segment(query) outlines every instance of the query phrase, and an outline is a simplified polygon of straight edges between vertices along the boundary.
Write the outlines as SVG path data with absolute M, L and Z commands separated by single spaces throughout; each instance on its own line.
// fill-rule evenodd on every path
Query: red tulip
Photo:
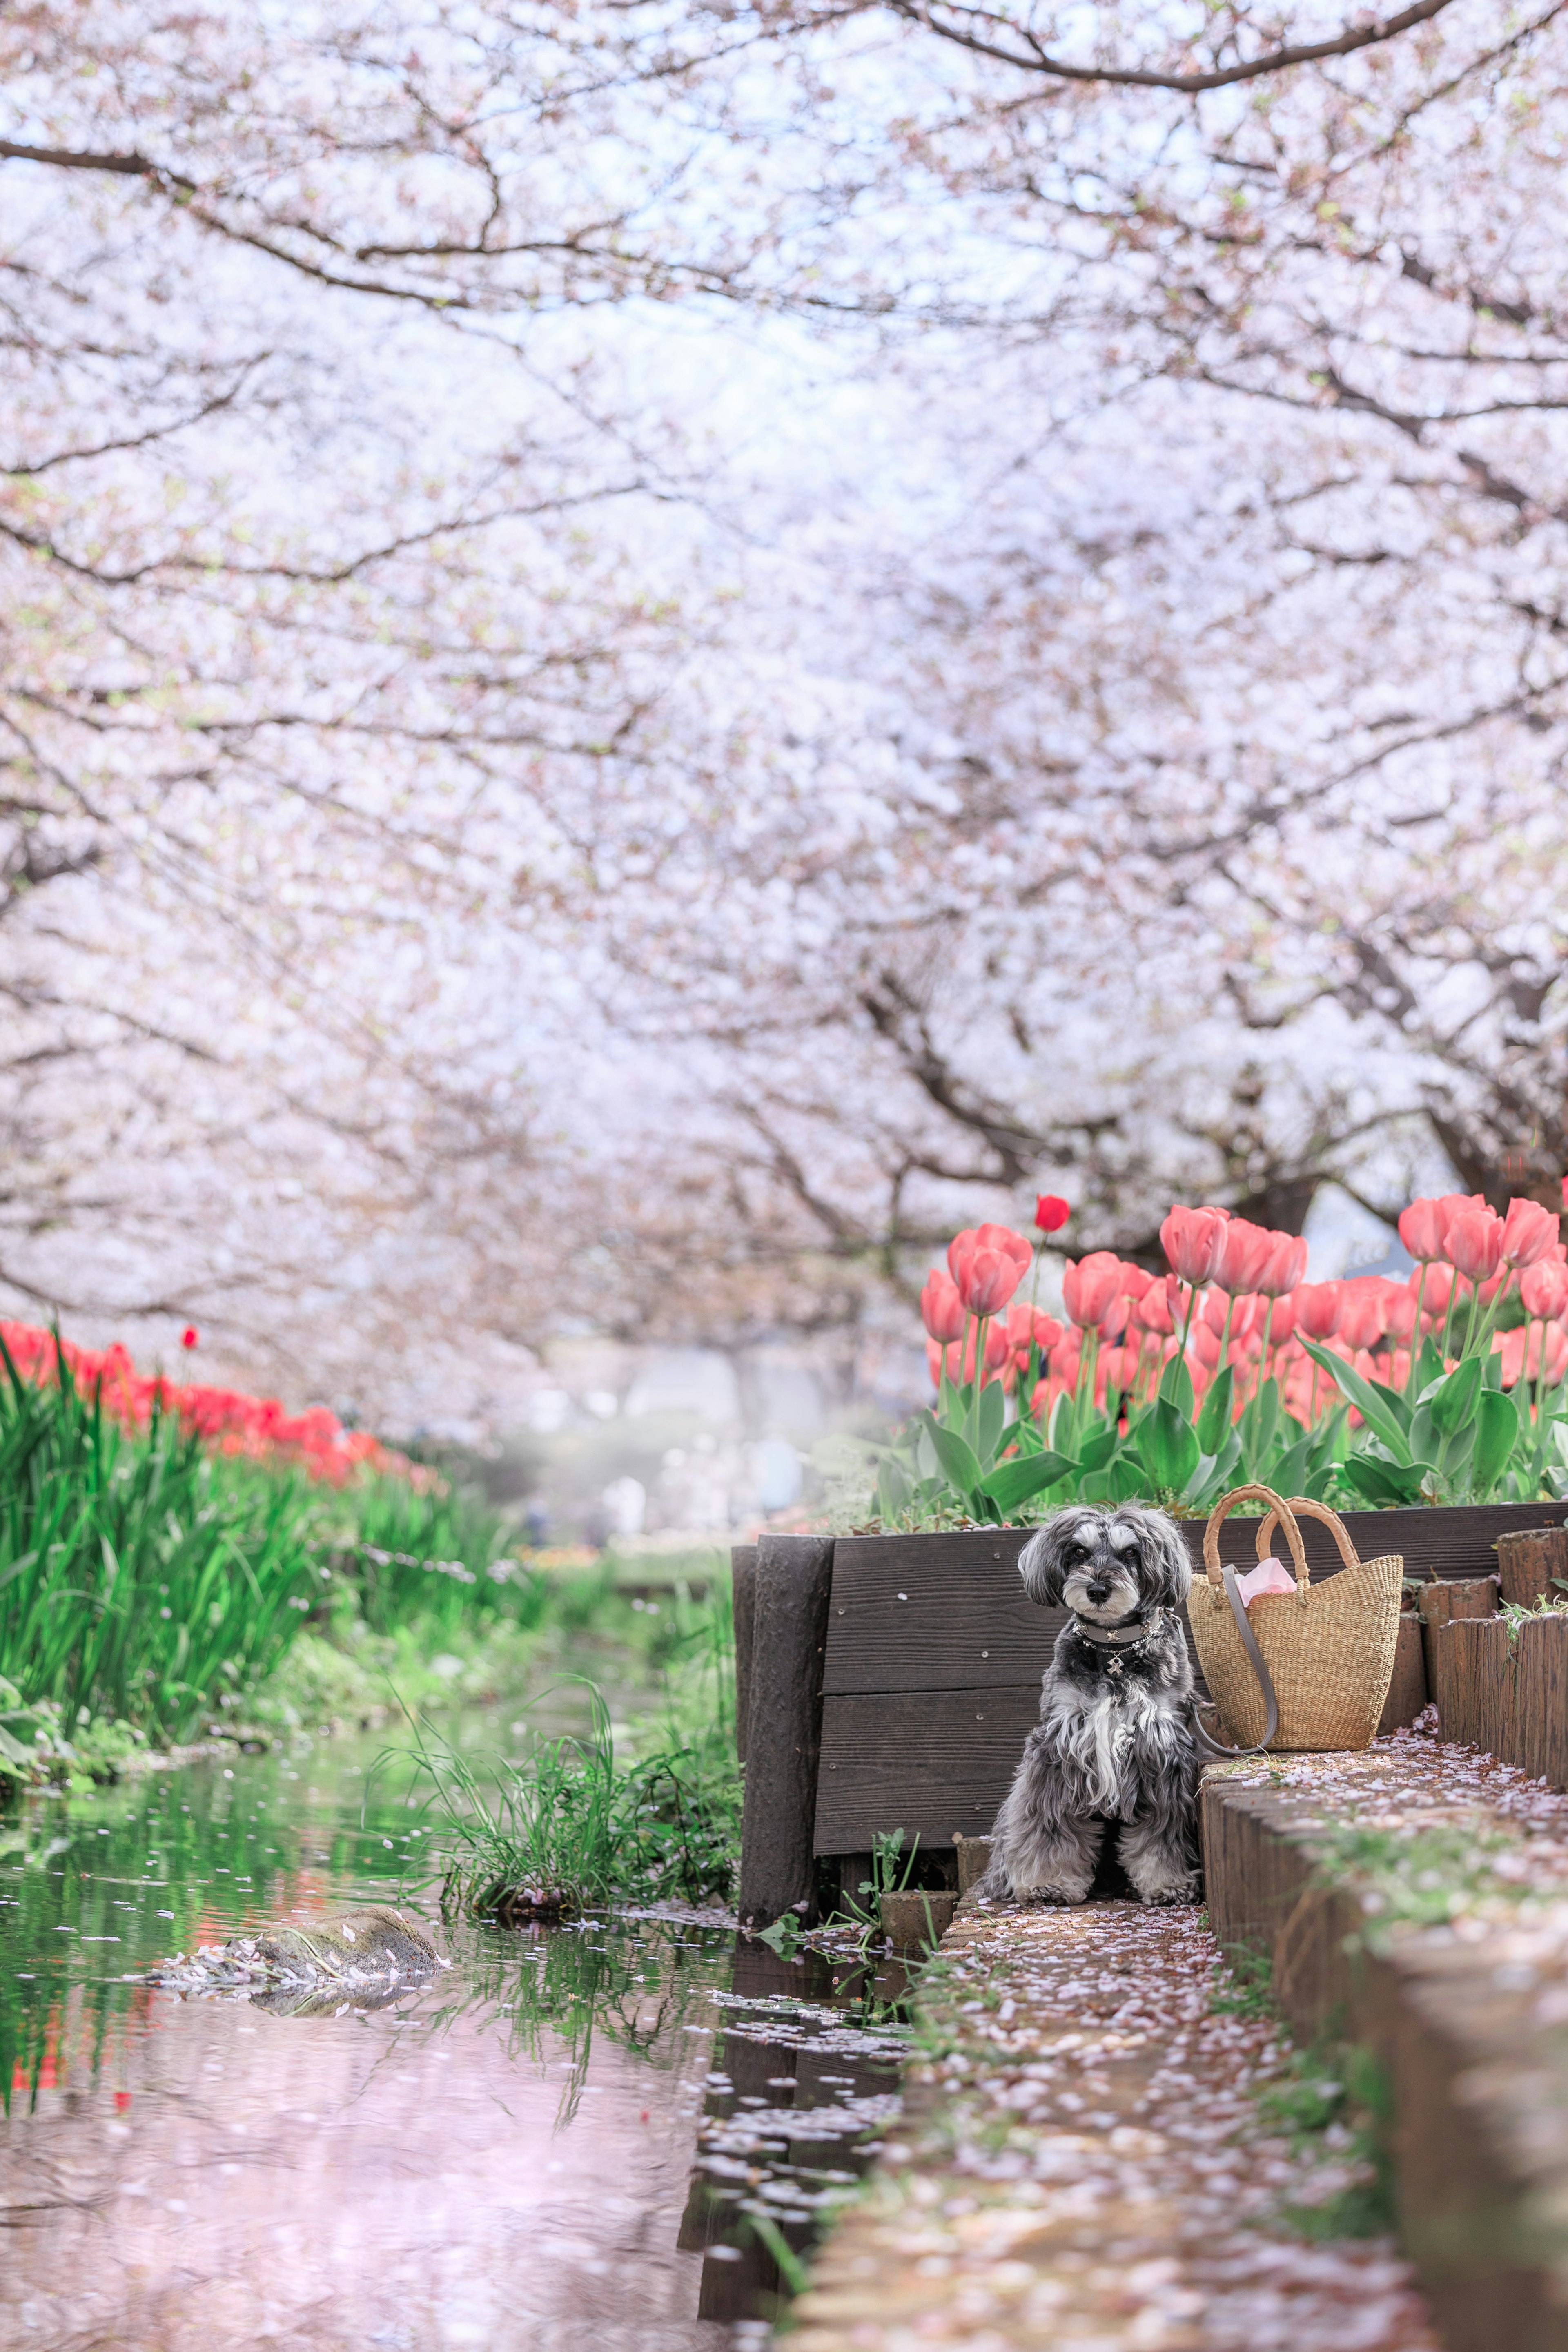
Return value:
M 1489 1280 L 1498 1272 L 1503 1255 L 1504 1223 L 1490 1208 L 1469 1206 L 1455 1218 L 1446 1235 L 1446 1255 L 1459 1274 L 1479 1284 Z
M 1109 1314 L 1115 1301 L 1122 1296 L 1122 1268 L 1120 1259 L 1111 1251 L 1097 1251 L 1067 1266 L 1063 1279 L 1063 1297 L 1069 1316 L 1081 1328 L 1100 1325 Z
M 181 1346 L 186 1349 L 193 1349 L 199 1343 L 199 1333 L 194 1326 L 187 1326 L 182 1333 Z
M 931 1269 L 920 1297 L 920 1310 L 925 1328 L 932 1340 L 944 1343 L 960 1339 L 964 1330 L 965 1307 L 957 1285 L 937 1269 Z
M 1009 1302 L 1032 1261 L 1032 1247 L 1023 1236 L 1000 1224 L 988 1223 L 960 1232 L 947 1248 L 948 1267 L 967 1308 L 976 1315 L 991 1316 Z
M 1044 1234 L 1059 1231 L 1068 1221 L 1071 1214 L 1070 1203 L 1059 1196 L 1043 1193 L 1038 1196 L 1034 1222 L 1038 1229 Z
M 1245 1219 L 1233 1218 L 1224 1226 L 1219 1247 L 1215 1258 L 1212 1279 L 1231 1295 L 1249 1295 L 1260 1287 L 1260 1278 L 1271 1262 L 1276 1236 Z
M 1559 1244 L 1559 1216 L 1531 1199 L 1511 1199 L 1504 1223 L 1502 1254 L 1505 1262 L 1517 1268 L 1531 1267 L 1552 1255 Z
M 1338 1332 L 1343 1307 L 1343 1284 L 1336 1282 L 1299 1286 L 1293 1295 L 1297 1328 L 1307 1339 L 1322 1341 Z
M 1224 1228 L 1229 1222 L 1228 1211 L 1210 1206 L 1194 1210 L 1174 1205 L 1160 1228 L 1160 1238 L 1171 1268 L 1180 1280 L 1190 1285 L 1202 1284 L 1210 1278 L 1223 1242 Z
M 1528 1266 L 1521 1276 L 1520 1286 L 1521 1298 L 1529 1317 L 1549 1320 L 1556 1319 L 1568 1307 L 1568 1267 L 1554 1256 Z

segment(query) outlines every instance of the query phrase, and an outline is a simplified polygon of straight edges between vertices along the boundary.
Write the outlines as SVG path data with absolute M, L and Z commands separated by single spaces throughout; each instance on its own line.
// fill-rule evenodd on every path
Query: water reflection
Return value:
M 380 2005 L 154 1992 L 139 1973 L 170 1954 L 285 1916 L 309 1920 L 340 1903 L 392 1899 L 418 1908 L 422 1825 L 394 1780 L 378 1780 L 361 1815 L 364 1774 L 348 1758 L 316 1756 L 304 1770 L 267 1757 L 169 1776 L 97 1801 L 37 1803 L 0 1826 L 0 2081 L 10 2086 L 9 2121 L 0 2132 L 0 2342 L 21 2352 L 105 2346 L 172 2352 L 259 2344 L 300 2352 L 373 2345 L 692 2352 L 745 2340 L 772 2310 L 779 2282 L 769 2242 L 800 2247 L 866 2158 L 857 2145 L 886 2115 L 897 2055 L 895 1991 L 699 1927 L 642 1919 L 518 1932 L 460 1929 L 449 1939 L 455 1969 Z

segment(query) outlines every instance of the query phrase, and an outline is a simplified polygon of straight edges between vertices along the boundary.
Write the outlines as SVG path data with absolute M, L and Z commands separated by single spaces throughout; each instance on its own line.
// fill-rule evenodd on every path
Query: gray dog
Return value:
M 1072 1612 L 1043 1679 L 1040 1712 L 994 1827 L 991 1864 L 977 1891 L 984 1900 L 1079 1904 L 1090 1892 L 1107 1824 L 1116 1823 L 1119 1861 L 1144 1902 L 1176 1903 L 1197 1899 L 1197 1881 L 1195 1795 L 1199 1761 L 1191 1727 L 1192 1675 L 1179 1610 L 1192 1581 L 1188 1552 L 1173 1521 L 1156 1509 L 1125 1503 L 1116 1507 L 1071 1506 L 1055 1514 L 1024 1547 L 1019 1564 L 1027 1595 L 1040 1606 L 1065 1604 Z

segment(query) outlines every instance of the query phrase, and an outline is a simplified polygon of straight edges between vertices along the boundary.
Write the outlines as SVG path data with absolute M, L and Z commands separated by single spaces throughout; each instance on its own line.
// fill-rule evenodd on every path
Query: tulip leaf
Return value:
M 1363 1453 L 1351 1454 L 1339 1466 L 1339 1475 L 1375 1507 L 1419 1502 L 1422 1493 L 1422 1480 L 1428 1473 L 1425 1465 L 1404 1465 Z
M 1365 1423 L 1387 1446 L 1397 1463 L 1408 1464 L 1409 1448 L 1405 1429 L 1389 1411 L 1379 1387 L 1367 1381 L 1353 1367 L 1320 1345 L 1305 1339 L 1301 1342 L 1308 1356 L 1335 1381 L 1343 1394 L 1359 1410 Z
M 1450 1436 L 1472 1417 L 1481 1385 L 1481 1365 L 1479 1357 L 1466 1359 L 1433 1390 L 1427 1402 L 1435 1425 L 1443 1436 Z
M 996 1502 L 1006 1517 L 1023 1505 L 1079 1466 L 1063 1455 L 1049 1452 L 1003 1461 L 985 1477 L 979 1491 Z
M 1095 1473 L 1107 1466 L 1120 1442 L 1118 1432 L 1113 1427 L 1092 1433 L 1078 1449 L 1082 1468 L 1090 1473 Z
M 1520 1435 L 1520 1416 L 1514 1397 L 1509 1391 L 1484 1390 L 1477 1400 L 1475 1441 L 1471 1465 L 1471 1483 L 1476 1492 L 1485 1492 L 1496 1484 L 1507 1465 Z
M 967 1442 L 956 1432 L 933 1423 L 926 1431 L 942 1469 L 951 1486 L 967 1498 L 981 1486 L 980 1465 Z
M 1005 1426 L 1006 1399 L 999 1381 L 991 1381 L 981 1388 L 977 1413 L 977 1442 L 975 1450 L 982 1467 L 995 1461 Z
M 1181 1493 L 1197 1468 L 1203 1450 L 1189 1419 L 1167 1397 L 1160 1396 L 1139 1423 L 1132 1441 L 1155 1488 L 1162 1491 Z
M 884 1459 L 879 1467 L 877 1480 L 877 1498 L 879 1514 L 885 1524 L 895 1520 L 907 1506 L 911 1496 L 910 1485 L 899 1465 L 892 1459 Z
M 1194 1391 L 1189 1369 L 1181 1356 L 1176 1354 L 1168 1360 L 1162 1374 L 1159 1388 L 1159 1397 L 1174 1404 L 1182 1417 L 1191 1422 L 1194 1407 Z
M 1196 1432 L 1202 1453 L 1218 1457 L 1226 1433 L 1231 1426 L 1234 1382 L 1233 1369 L 1228 1366 L 1219 1372 L 1211 1384 L 1196 1423 Z

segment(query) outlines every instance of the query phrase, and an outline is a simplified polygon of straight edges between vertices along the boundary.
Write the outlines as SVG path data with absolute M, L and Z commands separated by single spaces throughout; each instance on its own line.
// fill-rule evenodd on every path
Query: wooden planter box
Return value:
M 943 1850 L 958 1835 L 988 1832 L 1039 1709 L 1040 1684 L 1066 1612 L 1037 1609 L 1022 1596 L 1016 1562 L 1030 1529 L 1012 1528 L 944 1534 L 837 1538 L 768 1536 L 734 1552 L 737 1664 L 737 1741 L 747 1762 L 740 1902 L 743 1918 L 760 1919 L 814 1898 L 817 1858 L 863 1856 L 876 1834 L 895 1829 Z M 1493 1574 L 1499 1535 L 1568 1521 L 1568 1504 L 1530 1504 L 1346 1513 L 1344 1521 L 1360 1557 L 1402 1551 L 1408 1576 L 1453 1580 Z M 1341 1563 L 1327 1529 L 1301 1523 L 1312 1578 L 1335 1573 Z M 1229 1558 L 1251 1557 L 1247 1521 L 1230 1521 Z M 1202 1521 L 1188 1528 L 1196 1571 L 1201 1572 Z

